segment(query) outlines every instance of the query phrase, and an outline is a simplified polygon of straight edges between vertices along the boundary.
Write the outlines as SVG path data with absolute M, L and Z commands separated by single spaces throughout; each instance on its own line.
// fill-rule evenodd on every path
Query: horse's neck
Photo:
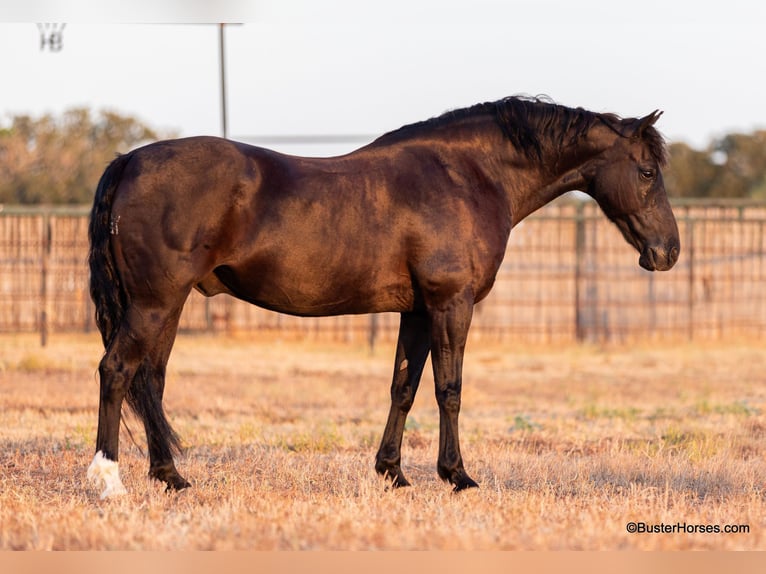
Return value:
M 516 186 L 512 184 L 505 190 L 508 196 L 511 215 L 512 225 L 515 226 L 529 215 L 569 191 L 578 190 L 584 190 L 586 182 L 578 168 L 574 168 L 560 173 L 549 175 L 545 173 L 538 173 L 536 177 L 529 177 L 527 185 Z
M 571 147 L 556 157 L 547 157 L 527 159 L 526 163 L 520 161 L 518 156 L 511 159 L 510 164 L 514 166 L 506 179 L 510 184 L 506 187 L 513 227 L 529 215 L 567 192 L 577 190 L 587 192 L 587 169 L 596 162 L 603 151 L 613 143 L 613 136 L 599 134 L 592 138 L 588 137 L 579 144 Z

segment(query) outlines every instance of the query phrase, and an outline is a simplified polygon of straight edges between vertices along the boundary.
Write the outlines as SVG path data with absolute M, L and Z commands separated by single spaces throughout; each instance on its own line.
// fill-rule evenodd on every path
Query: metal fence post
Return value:
M 688 298 L 687 305 L 688 319 L 687 336 L 690 341 L 694 339 L 694 297 L 695 267 L 694 262 L 695 258 L 694 241 L 694 232 L 695 222 L 690 218 L 687 219 L 688 231 L 687 247 L 688 269 Z
M 49 329 L 48 304 L 48 298 L 47 287 L 52 241 L 51 217 L 49 213 L 43 214 L 41 245 L 41 272 L 40 295 L 40 307 L 41 311 L 40 318 L 40 338 L 41 346 L 45 347 L 47 344 Z
M 574 298 L 575 312 L 575 334 L 577 342 L 583 342 L 586 336 L 585 329 L 582 305 L 581 288 L 584 275 L 583 271 L 586 236 L 584 210 L 584 202 L 577 204 L 576 214 L 575 237 Z
M 373 313 L 370 315 L 369 324 L 368 340 L 370 355 L 374 354 L 375 346 L 376 341 L 378 333 L 378 313 Z

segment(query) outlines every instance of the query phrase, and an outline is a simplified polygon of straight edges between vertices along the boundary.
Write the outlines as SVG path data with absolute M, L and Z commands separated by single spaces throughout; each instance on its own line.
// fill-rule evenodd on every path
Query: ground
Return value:
M 388 410 L 389 380 L 393 367 L 393 344 L 378 344 L 374 353 L 362 345 L 290 341 L 271 336 L 180 336 L 170 361 L 165 407 L 186 448 L 177 465 L 193 488 L 167 495 L 161 485 L 147 478 L 148 462 L 140 426 L 130 416 L 121 437 L 120 472 L 129 494 L 117 500 L 99 501 L 99 488 L 88 484 L 84 475 L 94 453 L 98 394 L 97 365 L 101 352 L 98 336 L 53 334 L 44 349 L 32 335 L 0 335 L 0 549 L 249 550 L 324 549 L 449 550 L 766 549 L 764 489 L 766 437 L 766 358 L 756 342 L 736 341 L 720 344 L 683 342 L 676 345 L 527 347 L 472 341 L 467 348 L 461 421 L 461 443 L 467 470 L 482 486 L 456 495 L 437 477 L 438 417 L 429 365 L 405 432 L 402 468 L 414 486 L 393 491 L 374 472 L 374 459 Z

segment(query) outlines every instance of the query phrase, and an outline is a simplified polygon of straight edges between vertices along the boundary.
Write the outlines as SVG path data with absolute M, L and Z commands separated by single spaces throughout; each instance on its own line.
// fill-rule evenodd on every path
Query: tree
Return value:
M 696 150 L 683 143 L 674 143 L 669 146 L 670 163 L 664 173 L 667 191 L 672 197 L 709 197 L 766 199 L 766 131 L 757 131 L 751 134 L 730 134 L 715 140 L 704 150 Z
M 46 203 L 89 203 L 101 174 L 108 163 L 118 153 L 124 153 L 140 144 L 158 139 L 158 134 L 135 118 L 121 115 L 115 112 L 102 111 L 95 117 L 87 108 L 75 108 L 65 112 L 59 117 L 46 115 L 36 119 L 26 115 L 14 116 L 9 126 L 0 130 L 0 202 L 25 204 Z
M 759 131 L 752 134 L 730 134 L 714 143 L 715 150 L 724 160 L 716 182 L 716 195 L 726 197 L 753 197 L 758 193 L 763 193 L 766 182 L 766 131 Z
M 708 197 L 711 191 L 711 187 L 717 176 L 718 167 L 714 162 L 709 152 L 696 150 L 684 143 L 671 143 L 668 150 L 670 159 L 669 164 L 663 173 L 667 192 L 672 197 Z

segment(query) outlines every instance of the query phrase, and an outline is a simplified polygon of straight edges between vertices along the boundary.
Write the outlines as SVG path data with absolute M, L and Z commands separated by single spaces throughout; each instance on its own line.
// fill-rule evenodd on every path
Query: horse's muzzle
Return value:
M 641 253 L 639 260 L 639 265 L 645 269 L 651 271 L 665 271 L 671 269 L 677 261 L 680 253 L 680 246 L 677 242 L 673 242 L 665 246 L 646 247 Z

